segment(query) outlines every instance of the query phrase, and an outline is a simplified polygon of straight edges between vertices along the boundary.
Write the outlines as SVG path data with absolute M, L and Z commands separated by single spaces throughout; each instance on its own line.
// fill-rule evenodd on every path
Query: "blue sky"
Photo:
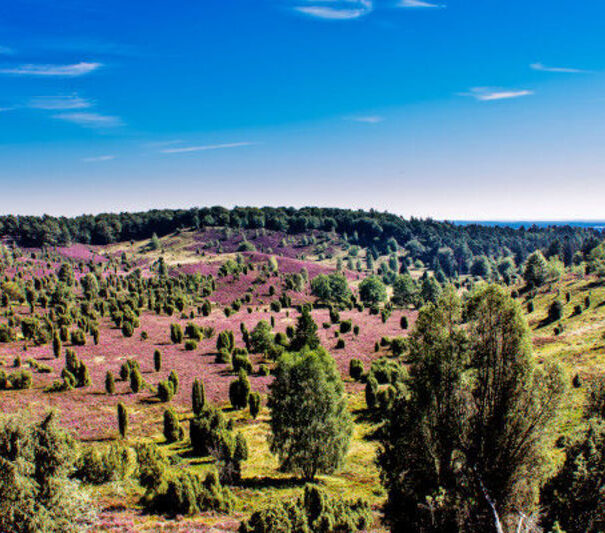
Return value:
M 189 0 L 169 2 L 153 0 L 13 0 L 0 6 L 0 213 L 74 214 L 199 205 L 314 205 L 385 209 L 403 215 L 455 219 L 604 219 L 605 188 L 605 41 L 602 30 L 605 2 L 593 0 L 579 2 L 498 0 Z

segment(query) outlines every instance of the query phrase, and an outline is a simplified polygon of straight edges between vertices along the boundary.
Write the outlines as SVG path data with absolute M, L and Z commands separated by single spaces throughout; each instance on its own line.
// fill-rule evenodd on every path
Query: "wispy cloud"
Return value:
M 0 112 L 5 112 L 10 111 L 16 108 L 12 107 L 0 107 Z
M 9 47 L 5 46 L 0 46 L 0 55 L 13 55 L 15 52 L 15 50 Z
M 257 144 L 253 142 L 239 142 L 235 143 L 230 143 L 210 145 L 206 145 L 183 147 L 167 148 L 160 150 L 161 153 L 169 154 L 184 153 L 202 151 L 225 149 L 241 147 L 250 146 Z
M 88 163 L 100 162 L 109 161 L 115 159 L 116 155 L 100 155 L 102 156 L 97 156 L 93 157 L 83 158 L 82 161 Z
M 54 118 L 77 124 L 81 126 L 96 129 L 113 128 L 118 127 L 123 125 L 123 121 L 119 117 L 92 112 L 75 112 L 73 113 L 63 113 L 54 115 Z
M 328 20 L 350 20 L 362 17 L 372 12 L 374 7 L 372 0 L 310 0 L 305 3 L 298 3 L 293 9 L 297 12 L 301 13 L 305 15 Z
M 438 4 L 421 0 L 400 0 L 397 7 L 408 8 L 444 8 L 447 7 L 443 4 Z
M 530 68 L 537 71 L 556 73 L 588 73 L 591 71 L 581 69 L 565 67 L 557 67 L 547 66 L 539 62 L 530 64 Z
M 44 96 L 36 97 L 29 101 L 28 107 L 36 109 L 51 110 L 60 110 L 83 109 L 93 106 L 93 102 L 89 100 L 80 97 L 76 94 L 71 95 L 51 96 Z
M 525 96 L 533 95 L 534 91 L 523 89 L 509 89 L 486 87 L 477 87 L 469 89 L 471 90 L 466 93 L 460 93 L 461 96 L 469 96 L 474 98 L 479 101 L 493 101 L 517 98 Z
M 377 124 L 384 121 L 384 117 L 377 115 L 364 115 L 360 116 L 354 116 L 346 117 L 346 119 L 356 122 L 370 124 Z
M 40 64 L 27 64 L 9 68 L 0 69 L 0 74 L 23 76 L 58 77 L 76 77 L 88 74 L 102 67 L 102 63 L 88 62 L 80 62 L 80 63 L 64 65 Z

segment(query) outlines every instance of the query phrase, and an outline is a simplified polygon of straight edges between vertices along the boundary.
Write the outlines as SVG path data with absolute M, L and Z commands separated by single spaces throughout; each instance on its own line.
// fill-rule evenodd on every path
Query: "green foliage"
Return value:
M 202 380 L 195 379 L 192 386 L 192 409 L 195 416 L 199 416 L 206 404 L 206 400 L 205 393 L 204 384 Z
M 215 474 L 211 472 L 204 477 L 200 474 L 186 471 L 180 471 L 166 477 L 155 491 L 148 494 L 144 501 L 145 507 L 147 512 L 166 515 L 171 517 L 179 515 L 190 515 L 207 511 L 213 511 L 227 513 L 233 508 L 233 498 L 229 490 L 221 486 Z
M 566 447 L 566 460 L 557 475 L 546 484 L 541 493 L 541 503 L 543 510 L 543 526 L 548 530 L 559 524 L 560 528 L 567 533 L 600 533 L 605 523 L 605 491 L 603 485 L 605 478 L 605 379 L 601 378 L 593 385 L 585 414 L 585 426 L 575 440 Z
M 133 393 L 138 393 L 143 388 L 144 382 L 141 372 L 138 367 L 133 368 L 130 374 L 130 388 Z
M 154 368 L 156 372 L 160 372 L 162 365 L 162 354 L 160 350 L 156 349 L 154 352 L 153 361 L 154 359 Z
M 364 371 L 363 363 L 357 359 L 351 359 L 349 365 L 349 373 L 351 378 L 357 381 L 359 381 L 363 375 Z
M 229 398 L 232 405 L 235 409 L 243 409 L 247 407 L 248 403 L 248 399 L 250 392 L 250 383 L 246 372 L 242 369 L 240 369 L 238 378 L 236 380 L 232 381 L 229 387 Z
M 386 300 L 387 295 L 385 286 L 378 276 L 369 276 L 362 281 L 359 286 L 359 293 L 361 301 L 367 304 L 377 304 Z
M 249 408 L 250 414 L 253 419 L 256 419 L 260 411 L 261 405 L 261 397 L 259 393 L 254 391 L 250 393 L 249 398 Z
M 531 288 L 539 287 L 546 281 L 548 274 L 548 264 L 544 256 L 540 250 L 537 250 L 529 255 L 524 265 L 523 272 L 523 277 L 528 287 Z
M 295 351 L 301 351 L 305 346 L 313 350 L 317 348 L 320 343 L 317 334 L 318 327 L 311 316 L 309 309 L 305 306 L 302 309 L 301 314 L 297 320 L 296 328 L 290 346 L 290 350 Z
M 437 305 L 429 304 L 422 309 L 409 339 L 410 376 L 407 380 L 407 393 L 396 398 L 394 407 L 388 411 L 379 460 L 383 481 L 389 493 L 384 515 L 392 531 L 410 528 L 415 531 L 494 531 L 492 501 L 504 524 L 521 512 L 529 515 L 536 510 L 538 491 L 548 472 L 548 456 L 554 445 L 552 430 L 565 389 L 565 381 L 557 368 L 537 366 L 532 357 L 528 329 L 519 306 L 500 286 L 489 285 L 474 293 L 463 308 L 453 289 L 445 291 Z
M 72 438 L 59 427 L 55 415 L 51 411 L 41 422 L 33 423 L 14 416 L 0 418 L 0 531 L 15 533 L 27 533 L 41 531 L 52 533 L 74 532 L 81 531 L 87 518 L 85 508 L 90 505 L 76 484 L 68 479 L 76 459 L 75 448 Z
M 272 346 L 273 342 L 273 338 L 271 326 L 265 320 L 260 320 L 250 334 L 250 348 L 253 353 L 266 353 Z
M 115 379 L 112 372 L 111 371 L 107 371 L 105 379 L 105 389 L 107 394 L 114 394 L 115 392 Z
M 241 523 L 239 529 L 239 533 L 324 533 L 353 532 L 365 530 L 371 525 L 371 510 L 368 504 L 362 500 L 350 501 L 328 495 L 326 491 L 314 485 L 307 485 L 302 496 L 293 502 L 281 503 L 254 512 L 250 519 Z
M 157 395 L 161 402 L 169 402 L 175 394 L 174 386 L 172 381 L 168 379 L 158 382 Z
M 405 274 L 401 275 L 398 275 L 393 283 L 393 292 L 392 301 L 395 305 L 402 306 L 415 305 L 418 300 L 418 295 L 419 291 L 415 281 L 413 279 L 409 274 Z
M 183 340 L 183 332 L 181 327 L 179 323 L 174 323 L 170 325 L 170 338 L 172 343 L 175 344 L 180 344 Z
M 227 350 L 230 353 L 234 351 L 235 345 L 235 339 L 233 331 L 229 330 L 226 330 L 219 333 L 217 340 L 216 346 L 219 353 L 223 349 Z
M 117 404 L 117 409 L 118 427 L 119 433 L 122 438 L 125 438 L 127 433 L 128 427 L 128 413 L 125 405 L 121 402 Z
M 80 329 L 75 329 L 77 330 L 73 330 L 70 334 L 70 341 L 72 345 L 77 346 L 84 346 L 86 343 L 86 339 L 84 331 Z
M 163 433 L 164 437 L 168 443 L 176 442 L 182 440 L 184 435 L 184 431 L 180 423 L 176 414 L 172 409 L 169 408 L 164 410 L 163 421 Z
M 86 483 L 99 485 L 114 481 L 124 480 L 131 475 L 134 471 L 136 463 L 136 458 L 132 450 L 123 443 L 113 443 L 108 446 L 87 446 L 79 456 L 76 462 L 75 467 L 74 477 Z
M 325 302 L 331 302 L 339 304 L 343 304 L 349 300 L 351 296 L 351 292 L 344 274 L 337 272 L 330 274 L 320 274 L 311 280 L 311 293 L 319 299 Z
M 270 394 L 268 404 L 271 411 L 271 431 L 269 442 L 271 451 L 278 456 L 282 470 L 301 474 L 305 480 L 313 480 L 318 472 L 330 473 L 336 470 L 342 463 L 347 451 L 352 431 L 352 423 L 347 409 L 343 384 L 332 357 L 322 347 L 315 350 L 304 350 L 299 353 L 285 353 L 278 361 L 275 378 L 270 387 Z

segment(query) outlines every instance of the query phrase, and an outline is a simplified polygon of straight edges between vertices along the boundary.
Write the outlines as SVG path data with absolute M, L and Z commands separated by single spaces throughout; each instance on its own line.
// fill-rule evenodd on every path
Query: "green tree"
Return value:
M 385 301 L 387 296 L 386 288 L 382 281 L 376 276 L 369 276 L 362 281 L 359 286 L 359 294 L 362 301 L 368 304 L 375 304 Z
M 558 369 L 538 367 L 532 358 L 529 332 L 520 308 L 501 287 L 490 285 L 476 291 L 463 308 L 453 289 L 447 289 L 436 304 L 429 304 L 421 310 L 409 339 L 410 376 L 407 382 L 408 393 L 399 397 L 393 409 L 389 410 L 379 459 L 383 481 L 388 490 L 385 518 L 393 531 L 496 531 L 495 515 L 508 529 L 518 513 L 530 514 L 536 510 L 539 488 L 546 478 L 549 454 L 554 446 L 553 438 L 557 412 L 564 393 L 564 381 Z
M 199 416 L 205 406 L 206 402 L 204 386 L 203 381 L 195 379 L 192 386 L 192 409 L 195 416 Z
M 82 511 L 91 505 L 80 491 L 77 484 L 69 479 L 76 459 L 75 444 L 73 440 L 58 424 L 54 413 L 50 412 L 39 423 L 32 423 L 15 416 L 0 418 L 0 531 L 15 533 L 28 533 L 40 531 L 55 533 L 83 531 L 87 516 Z
M 128 428 L 128 413 L 125 405 L 121 401 L 117 406 L 118 427 L 120 435 L 123 439 L 126 436 Z
M 250 334 L 249 338 L 251 351 L 254 353 L 265 353 L 269 351 L 273 344 L 273 339 L 272 330 L 270 324 L 264 320 L 260 320 Z
M 601 533 L 605 524 L 605 491 L 603 486 L 605 478 L 605 379 L 601 378 L 592 385 L 582 426 L 575 437 L 566 447 L 566 459 L 560 471 L 545 486 L 541 494 L 541 504 L 543 511 L 543 525 L 546 531 L 553 531 L 556 523 L 567 533 Z
M 277 455 L 282 470 L 300 474 L 306 480 L 313 480 L 318 472 L 331 473 L 341 465 L 347 452 L 352 432 L 352 423 L 347 407 L 343 384 L 333 359 L 322 347 L 315 350 L 306 349 L 298 353 L 286 353 L 279 359 L 274 382 L 270 386 L 270 393 L 268 403 L 271 413 L 271 433 L 269 437 L 270 451 Z
M 290 350 L 295 351 L 300 351 L 306 346 L 313 349 L 317 348 L 320 344 L 319 338 L 317 335 L 318 326 L 314 321 L 307 306 L 303 306 L 301 314 L 297 320 L 295 332 L 290 344 Z
M 395 305 L 401 306 L 405 306 L 417 303 L 418 289 L 412 277 L 408 274 L 404 274 L 402 275 L 398 275 L 393 283 L 393 293 L 392 300 Z
M 548 275 L 548 263 L 541 251 L 537 250 L 528 256 L 523 269 L 523 276 L 525 281 L 529 288 L 533 288 L 541 286 L 545 282 Z

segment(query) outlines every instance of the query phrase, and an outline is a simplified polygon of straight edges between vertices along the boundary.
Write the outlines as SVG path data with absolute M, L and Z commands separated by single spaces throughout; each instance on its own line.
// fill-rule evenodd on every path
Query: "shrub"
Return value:
M 128 428 L 128 413 L 126 407 L 121 401 L 117 406 L 118 427 L 120 436 L 123 438 L 126 436 Z
M 375 409 L 377 407 L 378 383 L 375 377 L 370 376 L 366 382 L 365 393 L 365 397 L 367 408 L 371 410 Z
M 356 359 L 351 359 L 349 366 L 349 374 L 354 380 L 359 381 L 363 375 L 364 371 L 363 364 L 360 360 Z
M 112 443 L 111 445 L 101 448 L 97 446 L 89 446 L 85 448 L 76 461 L 74 476 L 75 478 L 87 483 L 98 485 L 125 479 L 133 473 L 135 466 L 135 458 L 134 454 L 130 448 L 121 443 Z
M 86 344 L 85 332 L 80 329 L 76 329 L 70 333 L 70 341 L 72 345 L 78 346 L 82 346 Z
M 392 339 L 390 344 L 391 350 L 394 356 L 397 357 L 401 355 L 404 352 L 406 344 L 405 338 L 401 337 L 396 337 Z
M 168 379 L 172 384 L 174 392 L 174 394 L 177 394 L 179 389 L 179 380 L 178 375 L 175 370 L 171 370 Z
M 107 394 L 114 394 L 115 392 L 115 380 L 113 375 L 111 371 L 107 371 L 105 379 L 105 389 Z
M 345 347 L 345 340 L 341 338 L 339 338 L 336 344 L 335 349 L 344 349 Z
M 261 376 L 268 376 L 270 375 L 270 371 L 269 367 L 265 364 L 261 364 L 259 367 L 259 369 L 258 374 Z
M 548 318 L 549 322 L 554 322 L 561 319 L 563 314 L 563 304 L 559 300 L 555 300 L 549 307 L 548 312 Z
M 248 521 L 244 521 L 240 524 L 239 533 L 296 533 L 300 532 L 319 533 L 355 532 L 369 529 L 372 519 L 371 509 L 367 502 L 360 500 L 354 501 L 328 495 L 324 490 L 314 485 L 307 485 L 302 496 L 295 501 L 286 503 L 279 502 L 267 508 L 254 512 Z
M 31 423 L 15 416 L 0 418 L 0 463 L 2 463 L 2 496 L 0 500 L 0 532 L 27 532 L 42 531 L 50 533 L 73 533 L 84 530 L 83 522 L 91 516 L 85 512 L 90 503 L 77 485 L 68 478 L 76 459 L 74 440 L 59 426 L 52 411 L 39 422 Z
M 231 382 L 229 389 L 229 396 L 232 406 L 236 409 L 244 409 L 248 404 L 248 400 L 250 392 L 250 383 L 247 375 L 244 370 L 240 370 L 238 378 Z
M 238 371 L 243 370 L 249 375 L 252 371 L 252 364 L 249 359 L 246 355 L 235 355 L 232 362 L 233 370 L 236 374 Z
M 56 331 L 53 337 L 53 353 L 55 358 L 56 358 L 60 357 L 62 345 L 61 342 L 59 335 Z
M 162 402 L 169 402 L 175 394 L 174 387 L 172 381 L 167 379 L 158 383 L 157 395 Z
M 133 393 L 138 393 L 142 388 L 144 383 L 142 375 L 138 367 L 135 367 L 130 373 L 130 387 Z
M 401 329 L 406 330 L 407 330 L 409 326 L 408 317 L 404 315 L 404 316 L 401 317 L 400 321 L 400 325 Z
M 528 301 L 527 304 L 527 312 L 529 313 L 533 313 L 534 309 L 534 302 L 532 301 Z
M 176 442 L 182 440 L 184 433 L 183 429 L 179 421 L 177 416 L 171 408 L 164 410 L 163 421 L 163 434 L 167 442 L 170 443 Z
M 157 349 L 154 352 L 154 358 L 153 356 L 154 362 L 154 368 L 156 372 L 160 372 L 162 365 L 162 355 L 161 350 Z
M 229 330 L 226 330 L 219 333 L 217 340 L 216 346 L 219 351 L 224 348 L 230 353 L 232 352 L 235 346 L 235 341 L 233 332 Z
M 32 376 L 30 372 L 23 370 L 18 371 L 14 372 L 8 376 L 8 381 L 12 389 L 21 390 L 30 388 L 32 383 Z
M 340 315 L 337 309 L 331 308 L 329 310 L 329 314 L 330 320 L 332 324 L 335 324 L 340 322 Z
M 129 338 L 133 336 L 134 331 L 134 327 L 131 321 L 124 321 L 121 329 L 122 333 L 125 338 Z
M 191 515 L 206 511 L 229 512 L 233 505 L 233 498 L 229 490 L 222 487 L 214 473 L 209 473 L 204 477 L 198 473 L 192 473 L 185 471 L 181 471 L 165 479 L 155 491 L 146 499 L 145 504 L 147 512 L 162 514 L 169 516 L 184 515 Z
M 192 409 L 195 416 L 199 416 L 205 406 L 206 402 L 204 385 L 202 380 L 195 379 L 192 386 Z
M 174 323 L 170 325 L 170 338 L 172 343 L 175 344 L 179 344 L 182 342 L 183 338 L 183 332 L 181 327 L 178 323 Z
M 252 392 L 249 396 L 249 406 L 250 414 L 252 418 L 256 419 L 260 411 L 261 403 L 261 398 L 259 392 Z
M 345 334 L 351 331 L 352 327 L 352 321 L 350 320 L 345 320 L 340 322 L 340 328 L 339 326 L 340 333 Z
M 218 352 L 215 358 L 215 362 L 218 364 L 230 364 L 231 362 L 231 355 L 229 351 L 225 348 L 221 348 Z
M 197 342 L 194 340 L 188 339 L 190 340 L 185 341 L 184 346 L 185 350 L 189 351 L 193 351 L 197 349 Z
M 360 327 L 357 325 L 356 324 L 353 328 L 353 332 L 355 336 L 358 336 L 360 331 Z

